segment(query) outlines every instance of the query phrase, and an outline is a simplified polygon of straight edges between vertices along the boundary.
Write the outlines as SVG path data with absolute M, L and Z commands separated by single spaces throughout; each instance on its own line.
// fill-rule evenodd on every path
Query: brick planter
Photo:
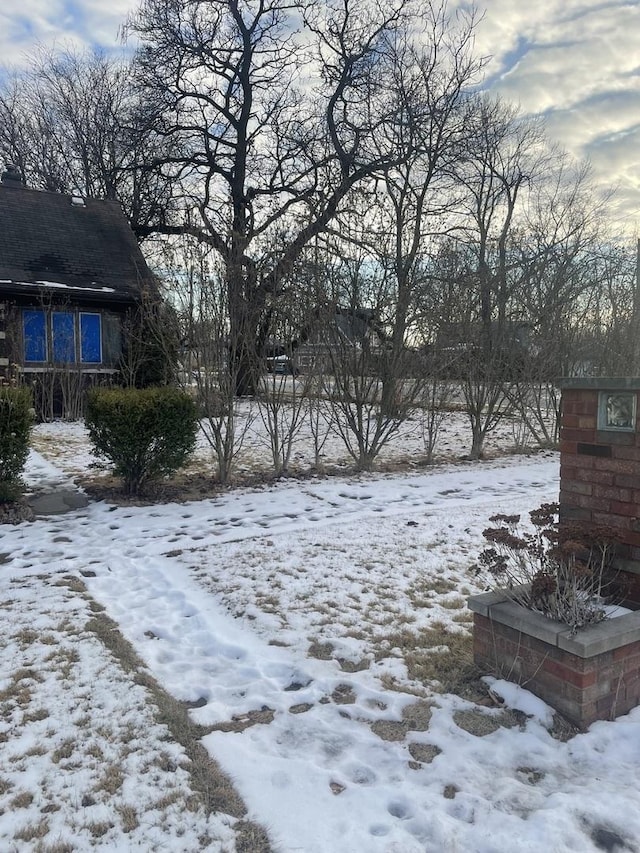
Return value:
M 477 664 L 501 677 L 518 683 L 544 700 L 577 726 L 584 729 L 597 720 L 608 720 L 624 714 L 640 703 L 640 611 L 607 620 L 579 631 L 572 636 L 567 626 L 525 608 L 498 592 L 475 596 L 469 599 L 469 606 L 474 614 L 474 659 Z

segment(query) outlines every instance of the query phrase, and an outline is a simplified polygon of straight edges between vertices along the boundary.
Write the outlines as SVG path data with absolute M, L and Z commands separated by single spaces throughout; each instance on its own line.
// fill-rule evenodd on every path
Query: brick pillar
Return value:
M 562 518 L 607 525 L 617 528 L 620 546 L 617 560 L 619 568 L 631 573 L 632 599 L 640 604 L 640 378 L 625 379 L 613 378 L 565 379 L 561 381 L 562 397 L 560 488 L 560 513 Z

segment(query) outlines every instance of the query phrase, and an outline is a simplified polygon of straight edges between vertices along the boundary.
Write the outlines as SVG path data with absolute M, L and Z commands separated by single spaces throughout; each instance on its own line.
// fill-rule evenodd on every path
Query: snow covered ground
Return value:
M 285 481 L 259 489 L 233 491 L 199 502 L 141 507 L 91 503 L 86 509 L 2 529 L 0 720 L 0 850 L 238 851 L 235 816 L 207 814 L 196 800 L 185 751 L 153 716 L 155 698 L 107 652 L 91 629 L 91 618 L 101 606 L 135 649 L 157 683 L 183 704 L 203 734 L 202 743 L 234 781 L 252 819 L 267 829 L 274 850 L 283 853 L 492 853 L 640 851 L 640 709 L 617 721 L 594 724 L 587 733 L 559 740 L 549 708 L 519 686 L 489 680 L 501 706 L 461 689 L 457 694 L 422 676 L 453 673 L 439 665 L 456 644 L 468 649 L 470 617 L 463 600 L 478 587 L 471 566 L 482 544 L 481 532 L 494 512 L 525 512 L 558 496 L 558 457 L 551 453 L 475 464 L 463 463 L 409 473 Z M 28 472 L 32 485 L 61 483 L 84 468 L 89 459 L 81 430 L 53 424 L 42 429 L 40 447 L 50 443 L 55 465 L 32 453 Z

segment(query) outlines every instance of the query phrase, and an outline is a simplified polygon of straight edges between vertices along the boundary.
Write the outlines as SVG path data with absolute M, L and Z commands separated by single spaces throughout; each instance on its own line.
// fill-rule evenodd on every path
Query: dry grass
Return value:
M 123 805 L 116 808 L 121 819 L 123 832 L 128 833 L 133 831 L 138 828 L 139 824 L 137 812 L 133 806 L 127 805 Z
M 433 622 L 429 628 L 418 630 L 402 630 L 389 634 L 382 638 L 375 658 L 379 661 L 390 654 L 401 657 L 406 664 L 409 678 L 422 684 L 436 685 L 441 692 L 454 692 L 468 697 L 470 685 L 476 683 L 476 693 L 479 671 L 473 663 L 472 638 L 468 632 L 453 632 L 443 622 Z
M 12 798 L 10 802 L 11 809 L 17 809 L 26 808 L 30 806 L 34 799 L 34 794 L 28 791 L 23 791 Z
M 49 833 L 49 824 L 46 818 L 44 818 L 37 823 L 32 823 L 25 826 L 14 834 L 14 839 L 18 841 L 30 842 L 35 840 L 44 838 Z
M 72 845 L 68 843 L 60 841 L 45 845 L 39 844 L 34 853 L 74 853 L 74 849 Z
M 65 759 L 69 759 L 73 754 L 75 746 L 75 740 L 67 739 L 58 747 L 54 750 L 51 756 L 52 762 L 56 764 Z
M 100 838 L 107 834 L 113 827 L 113 824 L 105 821 L 101 822 L 96 821 L 86 824 L 86 828 L 94 838 Z
M 453 610 L 463 609 L 466 605 L 465 599 L 459 596 L 455 596 L 457 597 L 445 599 L 438 602 L 440 606 L 446 609 Z
M 114 795 L 121 789 L 125 780 L 120 766 L 113 764 L 109 764 L 103 771 L 102 776 L 93 788 L 94 793 L 104 792 L 110 795 Z
M 241 821 L 236 824 L 235 830 L 236 834 L 236 853 L 269 853 L 272 849 L 267 835 L 264 829 L 257 824 L 251 821 Z

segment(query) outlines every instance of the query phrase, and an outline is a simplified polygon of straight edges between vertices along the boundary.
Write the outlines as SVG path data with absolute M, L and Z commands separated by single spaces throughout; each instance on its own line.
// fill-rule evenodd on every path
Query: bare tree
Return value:
M 155 135 L 149 124 L 145 106 L 132 88 L 129 62 L 97 53 L 69 50 L 38 50 L 32 56 L 29 68 L 8 74 L 0 86 L 0 153 L 5 160 L 17 165 L 28 186 L 56 192 L 77 193 L 87 197 L 116 199 L 120 201 L 133 226 L 140 233 L 147 234 L 149 222 L 164 216 L 171 203 L 171 185 L 164 175 L 147 167 L 159 154 L 161 144 L 164 156 L 169 156 L 168 143 Z
M 142 42 L 137 61 L 137 79 L 145 102 L 155 113 L 154 129 L 178 152 L 157 162 L 158 169 L 171 172 L 193 217 L 188 222 L 156 222 L 159 231 L 188 230 L 214 249 L 222 261 L 228 295 L 230 327 L 230 363 L 237 371 L 239 393 L 253 393 L 269 328 L 270 306 L 306 247 L 335 218 L 354 188 L 406 160 L 411 151 L 399 144 L 394 128 L 399 118 L 394 73 L 396 39 L 404 38 L 424 9 L 412 0 L 381 0 L 375 4 L 344 0 L 296 2 L 273 0 L 252 5 L 233 0 L 145 0 L 128 27 Z M 275 233 L 281 240 L 277 253 L 273 251 Z M 435 50 L 432 57 L 437 70 L 439 57 Z
M 241 410 L 235 395 L 235 378 L 228 365 L 229 326 L 225 290 L 216 259 L 209 248 L 188 237 L 172 239 L 163 249 L 163 265 L 177 308 L 181 332 L 180 372 L 178 378 L 184 388 L 192 391 L 196 396 L 200 411 L 200 429 L 212 453 L 215 464 L 217 480 L 224 485 L 231 480 L 234 467 L 254 418 L 251 408 Z
M 589 326 L 595 322 L 597 305 L 609 314 L 603 303 L 602 289 L 611 267 L 604 258 L 614 259 L 606 249 L 607 239 L 602 224 L 608 197 L 595 190 L 588 165 L 574 162 L 565 155 L 558 154 L 529 196 L 523 231 L 511 242 L 509 265 L 518 269 L 518 276 L 514 276 L 509 316 L 520 322 L 524 337 L 519 348 L 517 368 L 511 372 L 510 381 L 505 386 L 510 402 L 526 424 L 531 435 L 540 446 L 555 445 L 559 439 L 560 395 L 556 383 L 559 376 L 580 372 L 595 355 L 587 356 L 580 342 Z
M 480 99 L 471 105 L 467 121 L 471 129 L 469 149 L 456 166 L 457 177 L 464 189 L 463 217 L 459 232 L 475 260 L 475 268 L 466 280 L 473 286 L 469 293 L 471 301 L 470 326 L 466 333 L 469 352 L 462 385 L 472 434 L 471 458 L 481 458 L 486 436 L 504 416 L 507 399 L 505 385 L 511 372 L 517 329 L 509 310 L 514 274 L 508 263 L 509 241 L 516 224 L 516 216 L 523 192 L 527 192 L 548 161 L 549 154 L 540 122 L 523 118 L 515 108 L 508 106 L 498 99 Z

